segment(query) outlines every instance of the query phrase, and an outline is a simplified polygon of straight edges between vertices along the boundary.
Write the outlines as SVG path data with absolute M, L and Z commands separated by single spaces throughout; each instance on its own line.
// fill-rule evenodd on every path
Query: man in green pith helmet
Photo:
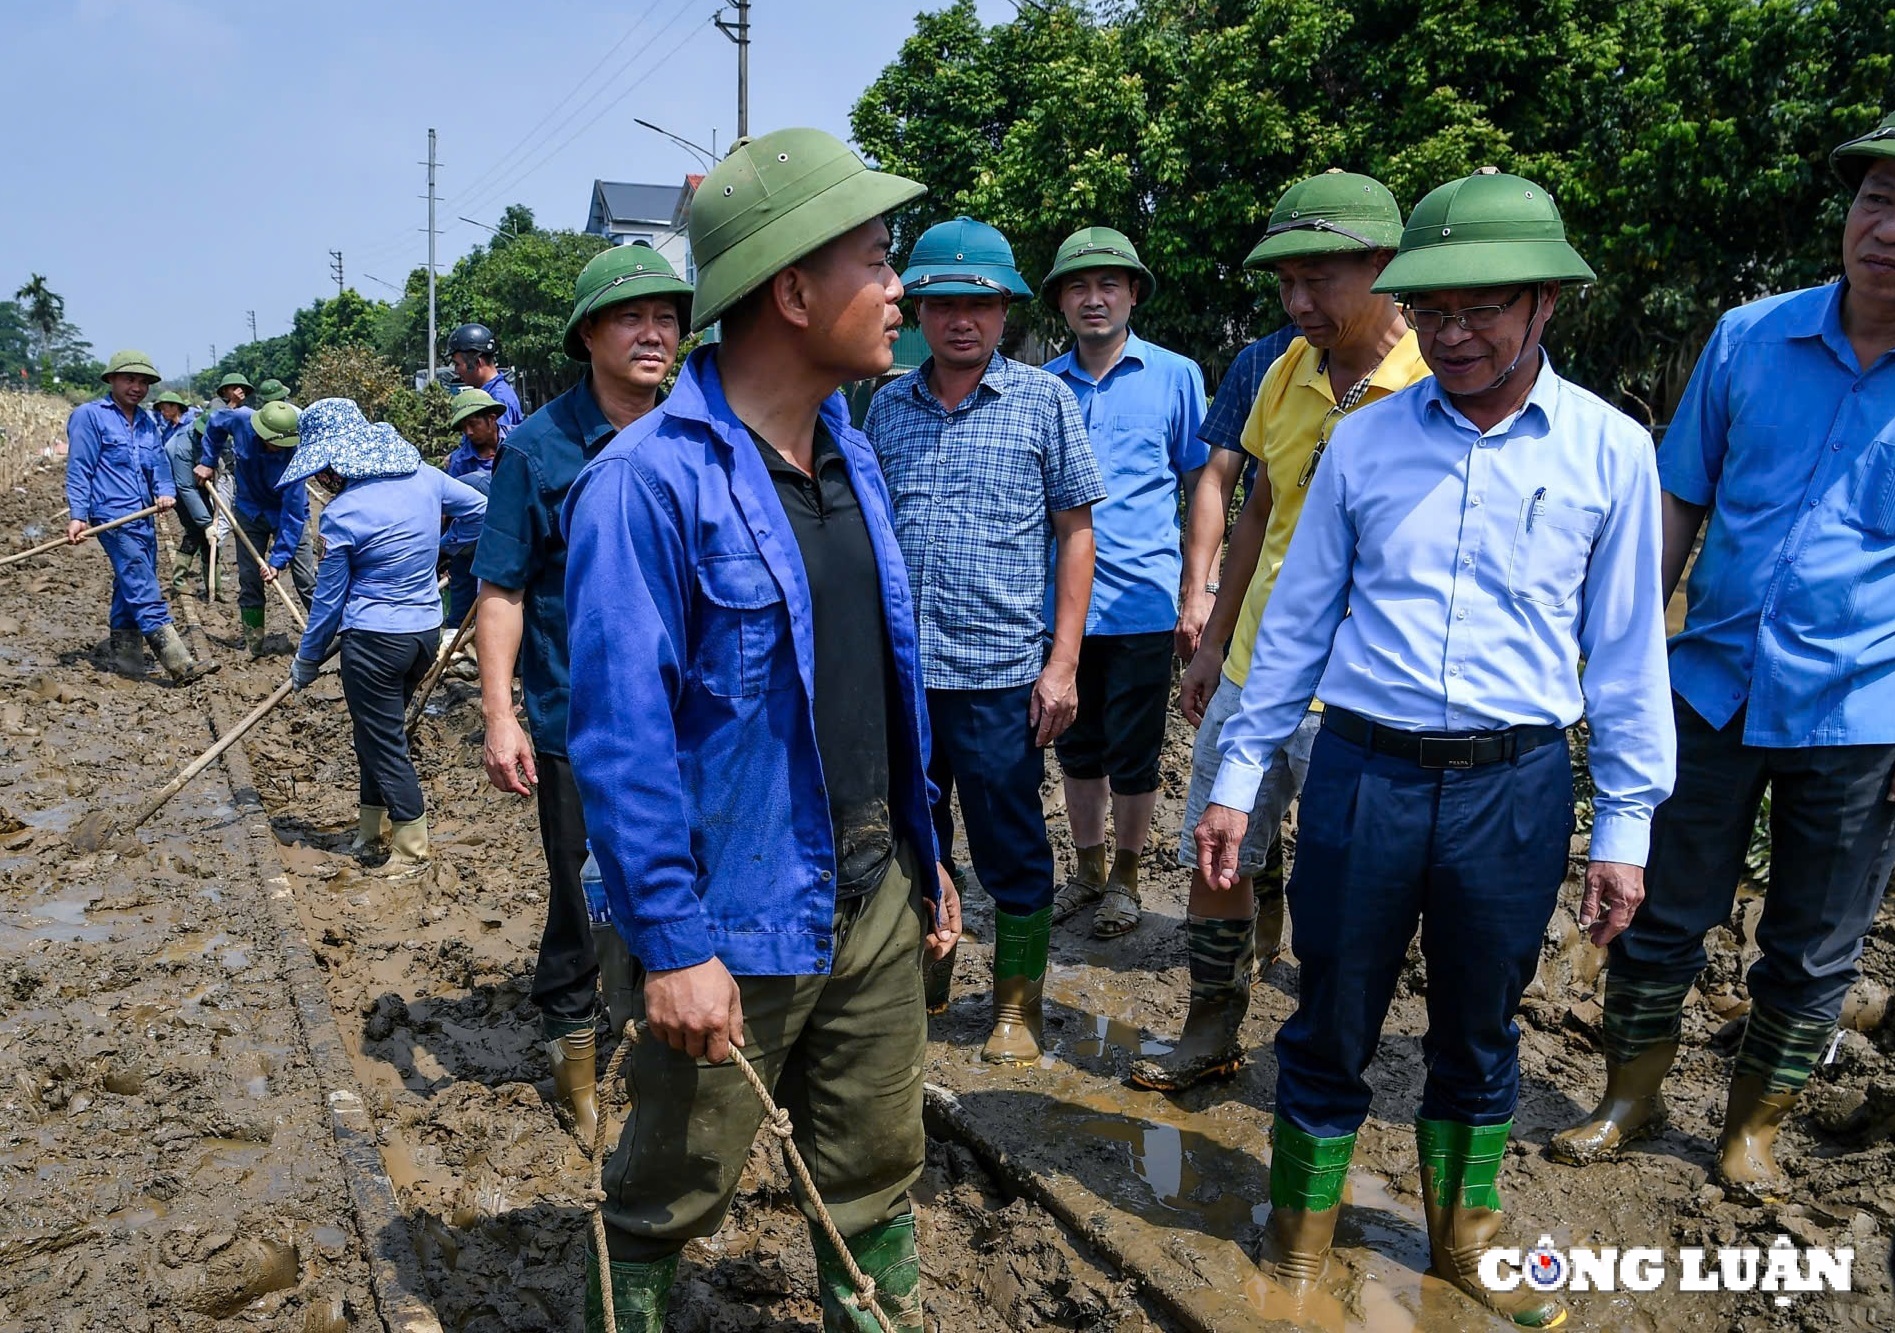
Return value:
M 496 790 L 534 798 L 548 874 L 547 908 L 531 988 L 559 1104 L 571 1115 L 581 1141 L 591 1143 L 597 1122 L 595 1027 L 601 952 L 614 948 L 612 937 L 591 922 L 581 876 L 587 853 L 586 822 L 567 749 L 570 675 L 566 594 L 567 543 L 559 515 L 580 470 L 615 437 L 657 407 L 690 316 L 692 288 L 651 248 L 629 244 L 595 255 L 579 273 L 563 343 L 568 358 L 587 367 L 585 377 L 506 434 L 493 463 L 486 510 L 470 570 L 479 583 L 475 632 L 485 726 L 483 767 Z M 512 689 L 517 661 L 526 725 L 515 714 Z
M 288 400 L 291 392 L 279 379 L 269 378 L 258 385 L 256 391 L 256 405 L 260 407 L 269 403 Z
M 874 397 L 865 425 L 887 480 L 915 598 L 932 742 L 935 828 L 944 863 L 953 839 L 951 795 L 958 785 L 970 859 L 995 908 L 991 1034 L 981 1053 L 991 1063 L 1032 1064 L 1041 1057 L 1042 1014 L 1055 870 L 1041 799 L 1044 747 L 1063 733 L 1077 711 L 1076 671 L 1092 579 L 1091 506 L 1106 494 L 1076 400 L 1058 377 L 1004 358 L 998 350 L 1011 300 L 1031 296 L 1004 235 L 989 225 L 964 216 L 932 227 L 918 240 L 903 279 L 931 356 Z M 953 956 L 930 972 L 930 1010 L 946 1008 Z M 1059 556 L 1052 570 L 1053 616 L 1047 618 L 1048 547 L 1057 537 Z
M 213 517 L 208 499 L 199 488 L 193 469 L 196 452 L 196 438 L 191 431 L 198 414 L 183 395 L 173 390 L 165 390 L 153 402 L 163 424 L 161 440 L 176 491 L 177 513 L 183 532 L 177 551 L 170 590 L 174 595 L 182 591 L 194 566 L 200 567 L 208 563 L 209 535 Z
M 1775 1161 L 1775 1137 L 1834 1035 L 1895 861 L 1895 473 L 1895 115 L 1836 149 L 1831 162 L 1851 196 L 1841 239 L 1842 280 L 1744 305 L 1720 319 L 1670 424 L 1659 459 L 1665 510 L 1664 592 L 1675 590 L 1701 530 L 1705 537 L 1688 585 L 1688 615 L 1669 657 L 1679 744 L 1679 784 L 1654 821 L 1649 897 L 1631 927 L 1613 943 L 1604 1004 L 1606 1094 L 1589 1120 L 1554 1137 L 1551 1155 L 1575 1165 L 1602 1159 L 1666 1124 L 1661 1085 L 1678 1049 L 1685 998 L 1705 963 L 1704 935 L 1729 919 L 1765 786 L 1772 797 L 1769 884 L 1755 938 L 1761 954 L 1746 976 L 1751 1006 L 1728 1093 L 1715 1177 L 1731 1196 L 1755 1202 L 1784 1199 L 1792 1183 Z
M 1275 206 L 1264 237 L 1245 260 L 1245 267 L 1274 272 L 1283 309 L 1299 333 L 1266 375 L 1241 435 L 1242 447 L 1262 465 L 1229 540 L 1220 590 L 1180 686 L 1180 709 L 1198 731 L 1178 852 L 1179 863 L 1193 871 L 1186 919 L 1191 1000 L 1182 1035 L 1170 1052 L 1134 1062 L 1130 1080 L 1137 1086 L 1172 1091 L 1237 1070 L 1247 1057 L 1239 1032 L 1249 1006 L 1251 963 L 1273 961 L 1284 917 L 1281 890 L 1266 900 L 1259 886 L 1277 830 L 1302 784 L 1321 714 L 1314 709 L 1304 717 L 1258 789 L 1239 857 L 1236 882 L 1224 890 L 1199 875 L 1193 831 L 1211 795 L 1221 762 L 1218 745 L 1225 722 L 1235 712 L 1249 671 L 1256 632 L 1330 436 L 1346 415 L 1427 377 L 1428 370 L 1392 296 L 1373 289 L 1402 237 L 1402 217 L 1392 193 L 1371 177 L 1334 170 L 1291 185 Z M 1222 512 L 1192 514 L 1222 525 Z
M 1575 815 L 1565 728 L 1587 717 L 1596 804 L 1580 923 L 1602 945 L 1623 930 L 1640 903 L 1652 812 L 1671 787 L 1675 756 L 1665 667 L 1658 473 L 1648 432 L 1553 371 L 1539 345 L 1564 285 L 1595 278 L 1567 241 L 1555 203 L 1537 183 L 1487 169 L 1434 190 L 1417 205 L 1373 290 L 1397 295 L 1432 377 L 1348 415 L 1331 435 L 1261 622 L 1240 704 L 1220 736 L 1221 766 L 1196 832 L 1200 874 L 1213 886 L 1235 885 L 1248 815 L 1266 775 L 1318 694 L 1326 705 L 1305 781 L 1289 904 L 1300 971 L 1297 1010 L 1279 1031 L 1267 1260 L 1285 1286 L 1306 1292 L 1321 1277 L 1358 1128 L 1370 1109 L 1367 1071 L 1417 925 L 1428 973 L 1427 1078 L 1415 1127 L 1433 1270 L 1468 1296 L 1525 1327 L 1552 1327 L 1567 1318 L 1561 1303 L 1527 1284 L 1489 1291 L 1478 1269 L 1503 1228 L 1498 1181 L 1519 1089 L 1517 1010 L 1564 880 Z
M 852 427 L 839 386 L 888 372 L 902 318 L 883 214 L 921 195 L 920 184 L 870 170 L 843 143 L 818 130 L 792 129 L 741 142 L 699 185 L 689 226 L 698 268 L 693 327 L 721 322 L 722 339 L 689 357 L 668 400 L 607 447 L 582 473 L 565 505 L 573 689 L 568 741 L 610 917 L 647 974 L 638 1004 L 650 1030 L 627 1064 L 638 1107 L 603 1173 L 608 1256 L 619 1330 L 660 1330 L 682 1246 L 716 1231 L 734 1194 L 763 1110 L 729 1054 L 738 1045 L 785 1105 L 822 1202 L 894 1327 L 922 1328 L 919 1262 L 908 1190 L 923 1169 L 924 949 L 943 957 L 959 936 L 958 900 L 936 856 L 925 769 L 928 733 L 913 606 L 885 487 L 868 441 Z M 825 1329 L 874 1330 L 837 1252 L 815 1233 Z M 589 1327 L 601 1328 L 597 1259 L 588 1266 Z
M 1056 898 L 1052 919 L 1059 922 L 1094 904 L 1090 933 L 1103 939 L 1131 932 L 1140 922 L 1139 864 L 1157 804 L 1183 564 L 1179 512 L 1209 454 L 1198 434 L 1207 406 L 1201 371 L 1193 361 L 1137 336 L 1130 327 L 1135 307 L 1153 297 L 1157 281 L 1123 232 L 1095 225 L 1066 238 L 1040 288 L 1042 299 L 1059 311 L 1074 339 L 1073 348 L 1046 365 L 1072 389 L 1085 421 L 1108 494 L 1092 511 L 1096 556 L 1092 593 L 1077 671 L 1078 715 L 1056 743 L 1077 864 Z M 1114 847 L 1108 865 L 1107 812 L 1111 815 Z
M 195 476 L 213 483 L 213 466 L 221 451 L 229 451 L 231 488 L 230 510 L 248 542 L 238 561 L 239 587 L 237 602 L 244 640 L 252 658 L 263 655 L 266 645 L 267 609 L 266 586 L 287 569 L 305 608 L 315 592 L 317 570 L 306 488 L 299 483 L 279 491 L 278 485 L 297 443 L 298 409 L 281 399 L 254 410 L 244 407 L 214 412 L 201 442 Z M 249 554 L 254 548 L 262 563 Z

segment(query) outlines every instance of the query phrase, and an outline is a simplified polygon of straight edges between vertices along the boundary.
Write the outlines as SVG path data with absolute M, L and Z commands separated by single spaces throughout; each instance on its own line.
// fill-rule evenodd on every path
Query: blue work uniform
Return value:
M 295 451 L 272 447 L 257 435 L 252 424 L 253 413 L 248 407 L 213 411 L 199 448 L 198 465 L 213 466 L 220 450 L 228 445 L 232 456 L 233 509 L 239 517 L 267 527 L 275 534 L 271 549 L 262 553 L 266 562 L 279 569 L 287 567 L 300 546 L 304 545 L 309 508 L 306 489 L 300 484 L 279 490 L 277 486 Z
M 1210 800 L 1248 811 L 1265 773 L 1318 694 L 1328 708 L 1308 766 L 1289 902 L 1302 976 L 1298 1010 L 1278 1033 L 1277 1113 L 1317 1137 L 1354 1133 L 1369 1109 L 1368 1066 L 1418 921 L 1429 980 L 1428 1074 L 1420 1116 L 1482 1126 L 1510 1120 L 1519 1088 L 1515 1015 L 1565 875 L 1574 814 L 1564 729 L 1586 714 L 1596 798 L 1591 858 L 1643 865 L 1653 810 L 1672 787 L 1675 750 L 1664 655 L 1658 474 L 1649 433 L 1543 363 L 1524 406 L 1486 432 L 1472 425 L 1431 376 L 1340 421 L 1321 462 L 1260 627 L 1240 706 L 1220 735 L 1222 763 Z
M 452 521 L 443 537 L 442 546 L 448 563 L 448 623 L 458 628 L 472 608 L 478 592 L 478 580 L 472 568 L 483 521 L 480 516 L 466 516 Z M 462 481 L 485 495 L 489 494 L 497 454 L 483 459 L 471 442 L 464 439 L 447 458 L 443 467 L 448 476 Z M 502 427 L 502 442 L 507 431 Z
M 755 440 L 724 397 L 714 348 L 701 348 L 689 357 L 666 403 L 628 427 L 581 474 L 566 502 L 563 521 L 570 546 L 566 586 L 573 682 L 568 742 L 612 918 L 635 957 L 650 969 L 675 969 L 719 958 L 734 976 L 828 974 L 835 950 L 837 855 L 812 706 L 814 657 L 809 588 L 794 534 Z M 929 742 L 913 607 L 885 487 L 868 441 L 852 427 L 840 394 L 823 403 L 820 419 L 845 461 L 875 556 L 893 678 L 889 716 L 890 812 L 895 838 L 913 848 L 924 868 L 936 860 L 925 766 Z M 926 895 L 939 897 L 932 875 L 921 875 Z
M 479 387 L 506 408 L 499 419 L 503 431 L 521 423 L 524 416 L 517 393 L 504 372 L 497 372 L 493 379 Z
M 66 495 L 70 516 L 93 526 L 144 509 L 161 497 L 175 498 L 176 490 L 162 443 L 160 424 L 152 414 L 135 409 L 129 421 L 108 394 L 74 408 L 67 423 L 69 449 L 66 472 Z M 148 516 L 97 536 L 114 570 L 110 614 L 111 629 L 151 634 L 172 622 L 158 583 L 156 569 L 156 526 Z
M 172 475 L 179 516 L 190 526 L 200 531 L 208 529 L 214 518 L 209 502 L 201 490 L 194 471 L 197 453 L 197 442 L 194 429 L 199 409 L 189 407 L 175 425 L 167 425 L 159 418 L 163 449 Z

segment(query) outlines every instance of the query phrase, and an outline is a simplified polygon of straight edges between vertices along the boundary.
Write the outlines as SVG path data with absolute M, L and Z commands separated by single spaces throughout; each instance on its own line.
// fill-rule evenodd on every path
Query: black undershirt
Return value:
M 824 425 L 817 423 L 812 476 L 807 476 L 752 429 L 751 433 L 769 471 L 801 555 L 810 592 L 814 649 L 814 716 L 817 747 L 826 785 L 836 849 L 836 889 L 839 900 L 865 895 L 879 886 L 895 853 L 890 810 L 890 723 L 893 680 L 876 555 L 846 464 Z

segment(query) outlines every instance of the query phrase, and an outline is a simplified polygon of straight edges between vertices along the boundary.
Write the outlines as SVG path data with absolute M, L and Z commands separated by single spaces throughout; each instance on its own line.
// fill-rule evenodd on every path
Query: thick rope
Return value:
M 785 1161 L 813 1205 L 819 1225 L 839 1258 L 854 1290 L 853 1303 L 873 1317 L 882 1333 L 898 1333 L 876 1299 L 876 1284 L 857 1264 L 820 1196 L 793 1136 L 793 1126 L 788 1113 L 776 1104 L 756 1071 L 740 1050 L 733 1046 L 729 1053 L 765 1110 L 762 1126 L 777 1137 Z M 606 1198 L 602 1182 L 607 1130 L 604 1098 L 619 1085 L 625 1060 L 641 1035 L 637 1024 L 628 1021 L 606 1069 L 597 1128 L 589 1151 L 592 1159 L 591 1185 L 586 1194 L 599 1277 L 606 1330 L 617 1329 L 602 1205 Z

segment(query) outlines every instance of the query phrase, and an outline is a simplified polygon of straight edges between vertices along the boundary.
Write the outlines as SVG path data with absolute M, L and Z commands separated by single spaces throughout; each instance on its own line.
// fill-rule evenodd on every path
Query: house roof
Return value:
M 601 234 L 609 224 L 643 223 L 658 226 L 670 226 L 678 213 L 685 190 L 678 185 L 663 185 L 595 180 L 587 231 Z

